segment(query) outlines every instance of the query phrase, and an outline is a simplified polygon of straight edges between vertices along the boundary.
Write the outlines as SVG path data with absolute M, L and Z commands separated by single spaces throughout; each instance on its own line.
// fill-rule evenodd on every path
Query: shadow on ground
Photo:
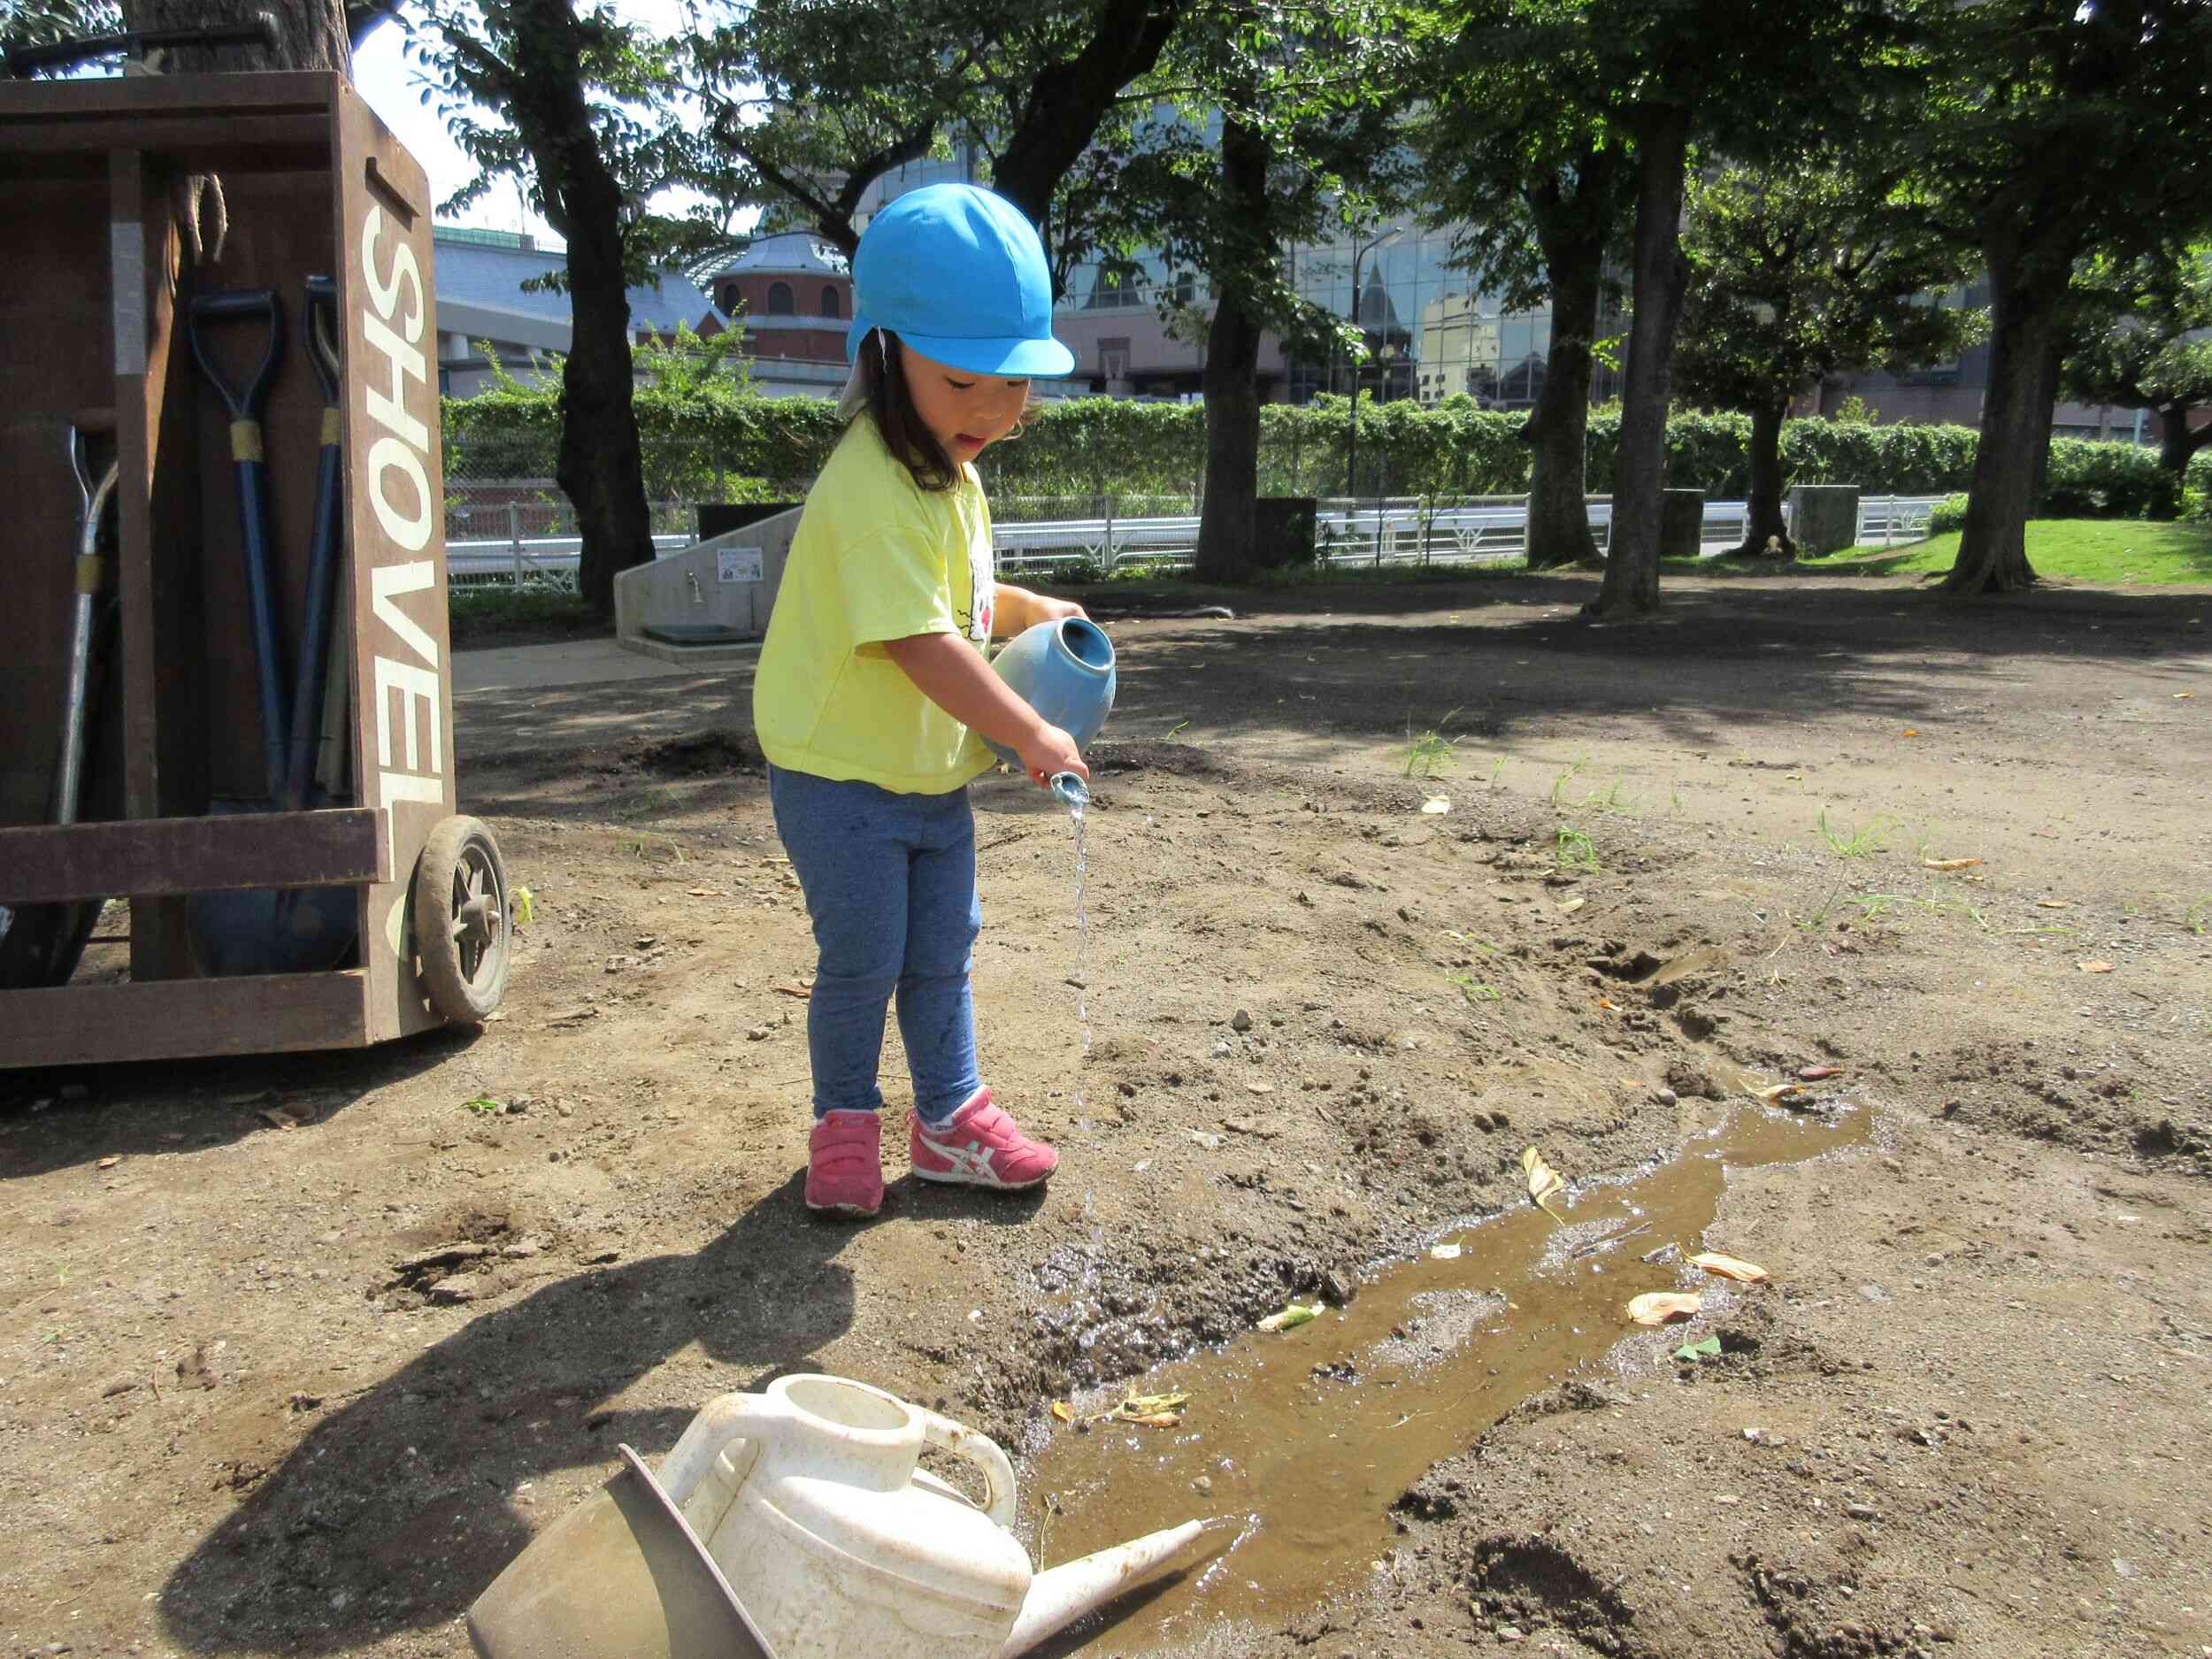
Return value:
M 760 1386 L 781 1373 L 809 1369 L 809 1357 L 849 1328 L 855 1307 L 851 1271 L 838 1258 L 856 1231 L 804 1217 L 797 1175 L 756 1201 L 734 1225 L 694 1255 L 667 1255 L 576 1272 L 485 1315 L 322 1418 L 275 1468 L 235 1472 L 249 1495 L 173 1572 L 161 1595 L 164 1621 L 173 1640 L 196 1653 L 236 1652 L 242 1645 L 294 1653 L 356 1651 L 396 1632 L 443 1624 L 457 1617 L 534 1533 L 511 1501 L 521 1486 L 560 1471 L 608 1465 L 620 1442 L 657 1458 L 712 1393 Z M 672 1356 L 695 1346 L 708 1365 L 685 1363 L 699 1393 L 671 1404 L 610 1404 Z M 493 1393 L 484 1377 L 530 1379 L 521 1392 Z

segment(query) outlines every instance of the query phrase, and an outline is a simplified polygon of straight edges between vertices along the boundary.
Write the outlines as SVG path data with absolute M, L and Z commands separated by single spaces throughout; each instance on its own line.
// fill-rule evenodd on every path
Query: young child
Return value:
M 872 1216 L 882 1202 L 878 1075 L 887 1004 L 895 999 L 916 1099 L 908 1150 L 920 1179 L 1015 1189 L 1045 1181 L 1058 1158 L 995 1102 L 979 1077 L 969 976 L 980 918 L 968 782 L 995 763 L 978 735 L 1010 747 L 1041 786 L 1059 772 L 1089 776 L 1070 733 L 1046 722 L 988 668 L 984 644 L 1041 621 L 1081 615 L 1081 607 L 995 581 L 989 513 L 973 459 L 1018 426 L 1033 377 L 1067 374 L 1073 355 L 1050 334 L 1051 288 L 1042 245 L 1029 221 L 1005 199 L 974 186 L 945 183 L 901 196 L 872 219 L 856 250 L 856 315 L 847 342 L 854 371 L 838 406 L 848 428 L 807 498 L 759 658 L 753 703 L 777 827 L 803 889 L 819 953 L 807 1019 L 815 1111 L 804 1197 L 810 1210 Z

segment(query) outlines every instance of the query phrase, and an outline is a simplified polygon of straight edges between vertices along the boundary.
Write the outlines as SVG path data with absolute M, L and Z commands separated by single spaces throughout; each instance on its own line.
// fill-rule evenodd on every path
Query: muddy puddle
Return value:
M 1706 1337 L 1740 1298 L 1775 1292 L 1706 1276 L 1683 1264 L 1681 1249 L 1717 1248 L 1759 1259 L 1755 1243 L 1703 1235 L 1714 1221 L 1727 1169 L 1804 1161 L 1869 1141 L 1874 1115 L 1864 1107 L 1818 1118 L 1746 1108 L 1693 1133 L 1678 1158 L 1633 1179 L 1575 1189 L 1559 1224 L 1532 1206 L 1439 1234 L 1419 1258 L 1389 1266 L 1364 1283 L 1351 1305 L 1279 1334 L 1251 1333 L 1220 1349 L 1162 1366 L 1109 1397 L 1076 1402 L 1078 1411 L 1104 1411 L 1126 1394 L 1189 1394 L 1180 1425 L 1151 1428 L 1105 1423 L 1057 1428 L 1028 1461 L 1024 1529 L 1042 1568 L 1194 1517 L 1220 1517 L 1210 1555 L 1146 1598 L 1132 1597 L 1089 1652 L 1131 1655 L 1234 1652 L 1240 1623 L 1281 1620 L 1358 1587 L 1392 1548 L 1391 1505 L 1436 1462 L 1459 1452 L 1520 1403 L 1607 1360 L 1632 1379 L 1671 1370 L 1675 1348 Z M 1633 1326 L 1624 1310 L 1635 1294 L 1691 1288 L 1705 1297 L 1701 1317 L 1654 1331 Z M 1480 1523 L 1480 1493 L 1459 1494 L 1462 1513 Z

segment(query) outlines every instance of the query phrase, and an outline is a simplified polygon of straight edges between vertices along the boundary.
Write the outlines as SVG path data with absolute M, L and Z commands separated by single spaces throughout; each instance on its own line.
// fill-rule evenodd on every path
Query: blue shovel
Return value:
M 188 341 L 195 359 L 228 411 L 261 731 L 265 795 L 258 801 L 214 801 L 212 814 L 276 812 L 288 805 L 291 726 L 285 701 L 279 597 L 270 566 L 268 499 L 262 423 L 269 384 L 280 353 L 283 330 L 281 308 L 273 289 L 218 291 L 196 296 L 188 309 Z M 332 966 L 352 940 L 353 890 L 316 890 L 304 901 L 288 899 L 283 890 L 245 890 L 191 895 L 187 902 L 188 937 L 202 972 L 220 975 L 305 972 Z M 210 337 L 221 326 L 259 321 L 265 328 L 266 344 L 258 367 L 242 389 L 228 381 L 211 354 Z M 311 568 L 308 603 L 312 633 L 320 580 L 321 639 L 326 642 L 331 566 L 327 502 L 316 514 L 314 545 L 320 549 L 320 573 Z M 325 668 L 320 656 L 310 655 L 302 668 L 319 681 Z M 342 934 L 332 941 L 334 907 L 345 911 Z M 328 474 L 334 445 L 325 443 L 324 468 Z

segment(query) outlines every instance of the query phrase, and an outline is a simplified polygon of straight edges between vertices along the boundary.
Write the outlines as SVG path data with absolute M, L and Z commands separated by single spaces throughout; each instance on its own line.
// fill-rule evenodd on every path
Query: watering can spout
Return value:
M 1041 1572 L 1032 1579 L 1015 1624 L 991 1659 L 1015 1659 L 1076 1620 L 1099 1609 L 1179 1555 L 1203 1532 L 1204 1522 L 1194 1520 L 1174 1528 L 1161 1531 Z

